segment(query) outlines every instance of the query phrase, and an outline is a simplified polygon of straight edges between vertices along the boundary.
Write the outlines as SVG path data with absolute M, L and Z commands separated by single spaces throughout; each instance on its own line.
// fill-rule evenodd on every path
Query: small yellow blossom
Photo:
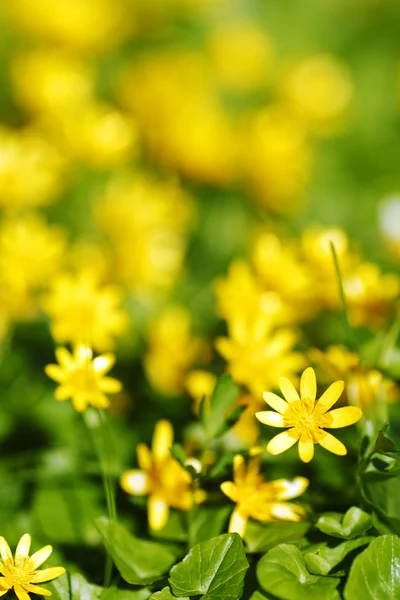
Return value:
M 346 390 L 349 402 L 356 405 L 360 406 L 365 410 L 375 403 L 393 403 L 399 400 L 399 389 L 395 381 L 385 377 L 381 372 L 375 369 L 371 369 L 364 373 L 360 369 L 350 374 L 349 375 L 346 384 Z
M 288 427 L 288 431 L 283 432 L 274 437 L 267 445 L 267 451 L 275 455 L 283 452 L 299 441 L 299 458 L 304 462 L 310 462 L 314 455 L 314 444 L 319 444 L 334 454 L 345 455 L 347 450 L 343 443 L 327 432 L 324 428 L 341 428 L 355 423 L 362 417 L 362 410 L 356 406 L 344 407 L 329 411 L 339 398 L 344 388 L 344 381 L 335 381 L 316 401 L 317 387 L 315 373 L 311 366 L 302 373 L 300 385 L 300 396 L 289 380 L 284 377 L 280 377 L 279 384 L 285 400 L 270 392 L 264 392 L 264 400 L 278 412 L 262 411 L 255 414 L 260 422 L 275 427 Z
M 43 300 L 43 307 L 52 319 L 51 332 L 55 340 L 59 344 L 69 343 L 74 344 L 85 343 L 99 351 L 112 350 L 115 346 L 115 338 L 125 333 L 129 325 L 128 316 L 121 307 L 122 295 L 119 289 L 113 286 L 101 285 L 92 273 L 85 271 L 75 276 L 71 275 L 60 275 L 54 280 L 49 292 Z
M 360 359 L 357 353 L 351 351 L 344 346 L 338 345 L 330 345 L 324 352 L 317 348 L 311 348 L 307 353 L 311 363 L 315 365 L 319 377 L 324 383 L 329 384 L 340 378 L 346 381 L 349 374 L 360 368 Z
M 79 412 L 84 412 L 89 405 L 103 409 L 108 408 L 110 402 L 106 395 L 118 393 L 122 388 L 121 382 L 105 375 L 115 363 L 115 356 L 111 353 L 98 356 L 93 359 L 92 349 L 84 345 L 77 345 L 72 355 L 67 349 L 62 347 L 56 348 L 56 357 L 59 364 L 51 364 L 46 366 L 45 371 L 48 376 L 60 384 L 55 393 L 55 399 L 61 401 L 71 398 L 74 408 Z
M 153 437 L 151 450 L 144 444 L 140 443 L 137 447 L 137 456 L 140 469 L 129 470 L 122 475 L 120 482 L 123 489 L 133 495 L 148 495 L 148 518 L 151 529 L 158 531 L 164 527 L 168 519 L 170 507 L 185 511 L 189 511 L 192 507 L 195 495 L 195 500 L 200 501 L 204 499 L 204 494 L 200 489 L 193 495 L 192 486 L 192 476 L 172 456 L 170 450 L 173 443 L 174 432 L 171 423 L 165 420 L 161 420 L 156 425 Z
M 66 570 L 62 567 L 52 567 L 41 570 L 37 568 L 44 563 L 50 555 L 53 548 L 49 545 L 44 547 L 29 557 L 29 552 L 31 544 L 31 536 L 25 533 L 21 538 L 16 549 L 14 558 L 8 544 L 4 537 L 0 537 L 0 553 L 1 557 L 0 570 L 0 597 L 13 588 L 16 595 L 19 600 L 29 600 L 30 597 L 28 592 L 44 596 L 52 596 L 51 592 L 47 590 L 35 584 L 52 580 L 62 575 Z
M 199 414 L 200 405 L 203 398 L 205 398 L 206 404 L 208 403 L 215 386 L 217 379 L 216 375 L 207 371 L 201 370 L 194 370 L 189 372 L 185 381 L 185 387 L 190 396 L 194 399 L 194 404 L 193 409 L 195 414 Z
M 297 335 L 295 331 L 290 329 L 281 329 L 271 330 L 269 319 L 258 317 L 250 321 L 239 318 L 229 324 L 230 337 L 221 337 L 216 340 L 215 347 L 228 363 L 228 371 L 238 384 L 246 385 L 251 393 L 256 397 L 260 397 L 265 389 L 277 387 L 279 374 L 290 377 L 294 377 L 298 371 L 305 366 L 303 354 L 292 350 L 297 340 Z
M 238 533 L 243 537 L 249 517 L 263 523 L 283 520 L 296 522 L 305 517 L 306 513 L 302 507 L 285 501 L 298 497 L 305 491 L 309 484 L 308 480 L 302 477 L 297 477 L 291 480 L 281 479 L 267 483 L 259 472 L 260 466 L 260 456 L 251 458 L 247 466 L 242 455 L 235 455 L 233 466 L 234 482 L 226 481 L 221 484 L 221 491 L 237 504 L 230 518 L 229 532 Z

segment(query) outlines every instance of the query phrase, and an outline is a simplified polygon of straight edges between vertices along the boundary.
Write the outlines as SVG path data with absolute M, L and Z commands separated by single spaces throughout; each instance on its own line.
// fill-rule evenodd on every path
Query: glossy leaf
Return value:
M 162 589 L 162 590 L 151 595 L 150 600 L 176 600 L 176 596 L 174 596 L 171 592 L 169 587 L 166 587 Z M 184 597 L 180 597 L 180 600 L 188 600 L 190 599 L 186 596 Z
M 326 543 L 318 544 L 304 552 L 304 556 L 307 567 L 311 573 L 318 575 L 326 575 L 335 567 L 340 564 L 347 555 L 357 549 L 367 544 L 374 538 L 370 537 L 361 537 L 353 540 L 346 541 L 332 548 L 327 545 Z
M 235 404 L 239 394 L 240 389 L 233 381 L 230 375 L 225 374 L 218 380 L 208 406 L 203 400 L 201 411 L 201 420 L 207 437 L 211 439 L 220 436 L 231 427 L 233 423 L 229 419 L 230 413 L 234 410 Z
M 47 589 L 52 592 L 52 598 L 55 600 L 95 600 L 100 599 L 103 592 L 102 588 L 88 583 L 81 574 L 72 574 L 66 573 L 48 584 Z
M 182 562 L 172 568 L 169 581 L 174 595 L 179 596 L 203 596 L 205 600 L 236 600 L 241 597 L 245 574 L 249 566 L 245 553 L 242 540 L 238 534 L 225 534 L 200 543 L 194 546 Z
M 372 525 L 372 520 L 370 515 L 357 507 L 353 506 L 343 515 L 339 513 L 326 513 L 320 516 L 316 524 L 317 529 L 330 536 L 337 537 L 343 539 L 352 539 L 368 530 Z
M 232 509 L 228 504 L 224 506 L 217 507 L 209 506 L 201 506 L 197 508 L 192 517 L 189 530 L 190 534 L 189 536 L 191 545 L 194 545 L 200 542 L 220 535 L 226 529 L 227 522 Z
M 400 597 L 400 540 L 397 536 L 391 535 L 385 535 L 377 538 L 355 559 L 351 567 L 344 594 L 346 600 L 398 600 Z
M 249 520 L 246 528 L 245 539 L 248 552 L 252 553 L 261 552 L 266 552 L 275 546 L 284 543 L 291 543 L 301 540 L 309 529 L 311 525 L 309 521 L 293 522 L 280 522 L 263 524 Z
M 267 592 L 282 600 L 339 600 L 339 595 L 336 588 L 340 582 L 339 578 L 312 575 L 307 569 L 304 557 L 298 548 L 293 545 L 281 544 L 268 552 L 259 562 L 257 566 L 257 578 L 262 588 Z

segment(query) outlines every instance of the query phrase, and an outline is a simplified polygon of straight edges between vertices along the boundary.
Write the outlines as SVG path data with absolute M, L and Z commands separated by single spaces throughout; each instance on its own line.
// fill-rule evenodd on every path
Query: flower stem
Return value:
M 335 247 L 332 241 L 330 241 L 330 246 L 331 250 L 336 274 L 338 282 L 343 311 L 343 317 L 347 333 L 349 345 L 355 349 L 359 355 L 357 341 L 356 341 L 353 328 L 351 326 L 349 318 L 349 313 L 347 301 L 344 290 L 343 281 L 339 263 L 338 258 Z

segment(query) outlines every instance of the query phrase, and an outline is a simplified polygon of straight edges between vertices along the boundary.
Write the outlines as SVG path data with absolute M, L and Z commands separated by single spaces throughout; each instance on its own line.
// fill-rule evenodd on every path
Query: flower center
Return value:
M 328 413 L 321 413 L 321 411 L 315 409 L 316 403 L 314 400 L 306 399 L 302 398 L 289 405 L 289 407 L 284 416 L 284 423 L 286 427 L 295 427 L 303 431 L 307 431 L 311 433 L 318 428 L 328 427 L 332 419 Z
M 32 566 L 28 557 L 24 557 L 16 560 L 15 565 L 11 560 L 7 560 L 3 562 L 3 574 L 9 584 L 16 585 L 14 584 L 19 584 L 23 586 L 30 583 L 31 581 L 33 570 Z

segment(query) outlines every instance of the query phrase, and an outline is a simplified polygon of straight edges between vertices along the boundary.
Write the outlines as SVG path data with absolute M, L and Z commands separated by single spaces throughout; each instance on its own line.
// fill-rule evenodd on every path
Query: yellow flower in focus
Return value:
M 280 378 L 279 385 L 285 400 L 270 392 L 265 392 L 263 396 L 265 401 L 278 412 L 264 411 L 256 413 L 257 419 L 262 423 L 275 427 L 287 427 L 288 431 L 283 432 L 274 437 L 267 445 L 267 451 L 274 455 L 282 453 L 299 441 L 299 458 L 304 462 L 310 462 L 314 455 L 314 444 L 318 444 L 333 453 L 339 455 L 345 455 L 347 450 L 343 443 L 324 430 L 328 428 L 340 428 L 354 424 L 362 417 L 362 410 L 357 407 L 344 407 L 329 411 L 332 406 L 336 403 L 343 391 L 344 387 L 343 381 L 337 381 L 330 386 L 317 401 L 316 398 L 317 389 L 315 373 L 311 366 L 302 373 L 300 385 L 300 396 L 291 382 L 285 377 Z
M 92 96 L 94 85 L 94 75 L 91 70 L 86 64 L 74 57 L 55 49 L 37 50 L 16 57 L 12 65 L 12 73 L 14 93 L 19 104 L 33 113 L 49 111 L 68 110 L 73 107 L 86 103 Z
M 271 41 L 265 32 L 255 22 L 242 20 L 238 22 L 227 23 L 213 31 L 207 43 L 207 51 L 211 65 L 219 84 L 233 91 L 244 92 L 258 88 L 263 85 L 270 74 L 273 53 Z
M 119 289 L 113 286 L 99 284 L 95 276 L 89 272 L 82 272 L 76 276 L 70 275 L 61 275 L 55 278 L 48 294 L 43 300 L 43 305 L 52 320 L 51 327 L 51 333 L 56 342 L 60 344 L 71 343 L 71 344 L 84 343 L 100 351 L 112 349 L 115 347 L 115 338 L 124 334 L 128 329 L 129 325 L 128 316 L 121 307 L 122 295 Z
M 190 396 L 194 399 L 194 405 L 193 409 L 195 414 L 199 415 L 200 404 L 203 398 L 205 398 L 206 406 L 213 392 L 217 379 L 215 374 L 202 370 L 194 370 L 189 372 L 185 381 L 185 387 Z
M 192 476 L 172 456 L 170 450 L 173 443 L 174 434 L 171 422 L 162 420 L 157 423 L 154 431 L 151 450 L 144 444 L 140 443 L 137 447 L 137 456 L 140 469 L 129 470 L 122 475 L 120 480 L 121 486 L 127 493 L 134 495 L 148 495 L 148 519 L 151 529 L 157 531 L 164 527 L 168 519 L 170 507 L 188 512 L 192 507 L 194 499 L 199 502 L 204 499 L 204 493 L 199 489 L 195 495 L 192 491 Z
M 292 329 L 281 329 L 271 330 L 268 319 L 259 317 L 250 322 L 239 318 L 229 324 L 229 337 L 221 337 L 216 340 L 215 347 L 228 363 L 228 371 L 237 383 L 246 386 L 254 397 L 261 397 L 265 389 L 274 389 L 278 383 L 279 376 L 284 375 L 290 377 L 295 377 L 296 373 L 304 367 L 305 361 L 301 353 L 292 350 L 297 340 L 297 335 Z
M 29 600 L 29 593 L 32 593 L 44 596 L 52 596 L 51 592 L 35 584 L 52 580 L 62 575 L 66 570 L 62 567 L 52 567 L 41 570 L 37 568 L 44 563 L 50 555 L 53 548 L 49 545 L 44 547 L 29 557 L 29 552 L 31 544 L 31 537 L 28 533 L 21 537 L 16 549 L 14 558 L 8 544 L 4 537 L 0 537 L 0 553 L 2 562 L 0 564 L 0 597 L 13 588 L 18 600 Z
M 382 274 L 378 266 L 371 263 L 363 262 L 343 280 L 343 285 L 348 305 L 350 322 L 355 326 L 366 325 L 379 327 L 383 323 L 387 314 L 394 311 L 395 303 L 399 296 L 400 288 L 400 277 L 395 274 Z
M 289 107 L 293 111 L 313 129 L 318 133 L 329 134 L 341 125 L 348 109 L 353 95 L 353 87 L 347 67 L 339 61 L 336 57 L 328 55 L 317 55 L 304 60 L 283 78 L 283 95 Z
M 285 501 L 298 497 L 305 491 L 309 484 L 308 480 L 302 477 L 297 477 L 291 480 L 281 479 L 267 483 L 259 472 L 260 466 L 260 457 L 251 458 L 247 466 L 242 455 L 235 455 L 233 466 L 234 482 L 226 481 L 221 484 L 221 491 L 232 500 L 236 505 L 230 519 L 229 532 L 244 536 L 248 518 L 262 522 L 291 521 L 298 522 L 306 516 L 305 510 L 301 507 Z
M 85 411 L 89 405 L 101 409 L 108 408 L 110 402 L 106 395 L 121 392 L 122 384 L 116 379 L 104 376 L 115 364 L 115 356 L 110 353 L 93 358 L 92 350 L 86 345 L 77 345 L 72 354 L 65 348 L 61 347 L 56 349 L 56 356 L 58 363 L 45 366 L 45 373 L 60 385 L 55 392 L 55 399 L 61 401 L 71 398 L 74 408 L 79 412 Z
M 165 394 L 170 395 L 183 393 L 186 376 L 189 371 L 197 360 L 201 360 L 207 353 L 208 348 L 204 340 L 193 337 L 191 331 L 191 315 L 185 308 L 178 306 L 170 306 L 158 317 L 151 322 L 149 334 L 149 348 L 144 360 L 145 369 L 148 377 L 155 388 Z
M 56 149 L 33 131 L 28 130 L 15 132 L 0 127 L 0 206 L 8 208 L 33 207 L 49 204 L 53 201 L 62 188 L 64 166 L 64 162 Z

